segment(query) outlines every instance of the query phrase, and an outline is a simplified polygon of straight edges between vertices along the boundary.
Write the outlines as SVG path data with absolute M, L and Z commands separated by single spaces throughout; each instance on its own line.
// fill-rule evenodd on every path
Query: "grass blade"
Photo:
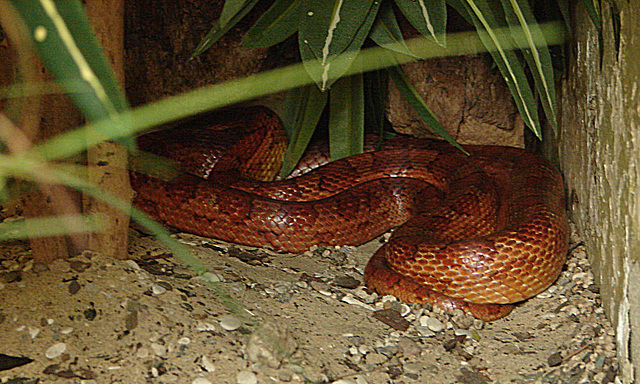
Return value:
M 12 2 L 27 25 L 36 48 L 41 58 L 49 70 L 90 122 L 113 117 L 129 108 L 125 96 L 96 38 L 80 1 L 74 0 L 13 0 Z M 125 139 L 125 135 L 119 135 L 129 146 L 133 146 L 133 141 Z

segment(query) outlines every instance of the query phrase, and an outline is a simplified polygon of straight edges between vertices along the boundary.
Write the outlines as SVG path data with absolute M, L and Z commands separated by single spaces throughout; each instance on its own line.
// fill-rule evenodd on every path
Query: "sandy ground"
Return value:
M 94 254 L 85 254 L 71 260 L 60 260 L 48 266 L 33 264 L 26 244 L 19 242 L 1 244 L 0 293 L 0 383 L 304 383 L 601 383 L 618 382 L 614 333 L 603 312 L 584 249 L 574 235 L 567 267 L 553 287 L 519 306 L 507 318 L 487 324 L 460 313 L 445 314 L 420 306 L 408 306 L 388 297 L 379 297 L 362 286 L 362 270 L 381 240 L 358 247 L 319 249 L 299 255 L 285 255 L 227 244 L 184 234 L 176 234 L 207 267 L 211 273 L 198 277 L 152 238 L 132 230 L 131 260 L 121 261 Z M 225 291 L 238 306 L 232 313 L 225 304 L 225 295 Z

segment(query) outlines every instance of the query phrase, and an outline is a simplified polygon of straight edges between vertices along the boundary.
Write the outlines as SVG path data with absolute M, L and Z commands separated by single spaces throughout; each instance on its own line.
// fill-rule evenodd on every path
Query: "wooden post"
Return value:
M 85 5 L 87 13 L 99 40 L 115 73 L 117 78 L 124 87 L 124 64 L 123 60 L 124 22 L 124 0 L 88 0 Z M 125 201 L 130 202 L 133 196 L 127 169 L 127 151 L 118 144 L 113 142 L 105 142 L 88 150 L 89 181 L 107 192 Z M 105 203 L 84 195 L 83 204 L 83 211 L 88 214 L 99 214 L 107 220 L 107 231 L 89 234 L 88 249 L 118 258 L 126 258 L 129 220 L 128 214 L 117 210 Z

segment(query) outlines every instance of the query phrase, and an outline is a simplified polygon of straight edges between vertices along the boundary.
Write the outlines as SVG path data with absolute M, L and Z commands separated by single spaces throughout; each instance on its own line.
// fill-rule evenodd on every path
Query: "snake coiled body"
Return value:
M 141 141 L 142 148 L 164 155 L 180 152 L 174 158 L 184 162 L 193 175 L 185 173 L 176 180 L 166 181 L 132 172 L 132 182 L 137 192 L 135 204 L 153 217 L 181 230 L 241 244 L 269 247 L 277 251 L 300 252 L 315 244 L 334 245 L 358 245 L 397 227 L 391 237 L 372 257 L 365 270 L 365 283 L 380 294 L 392 294 L 407 302 L 428 302 L 448 310 L 460 308 L 486 320 L 500 318 L 510 312 L 513 304 L 533 296 L 548 287 L 560 274 L 567 248 L 567 226 L 562 179 L 555 167 L 542 158 L 520 149 L 495 146 L 466 146 L 469 156 L 443 142 L 398 137 L 386 142 L 384 150 L 349 157 L 320 167 L 295 178 L 269 182 L 248 180 L 235 169 L 240 162 L 267 163 L 271 170 L 279 168 L 265 160 L 263 152 L 282 152 L 284 145 L 265 142 L 265 137 L 281 137 L 261 130 L 254 149 L 246 149 L 250 140 L 241 142 L 242 150 L 231 149 L 237 154 L 215 166 L 203 144 L 209 136 L 204 126 L 210 123 Z M 250 113 L 222 115 L 214 125 L 258 124 L 268 129 L 277 125 L 277 117 L 259 107 Z M 239 158 L 257 152 L 264 157 L 260 160 Z M 236 148 L 225 142 L 224 148 Z

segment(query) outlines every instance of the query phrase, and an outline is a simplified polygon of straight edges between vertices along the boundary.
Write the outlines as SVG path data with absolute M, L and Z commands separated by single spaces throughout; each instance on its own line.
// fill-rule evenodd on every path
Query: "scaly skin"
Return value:
M 359 245 L 397 226 L 389 241 L 375 253 L 365 269 L 365 283 L 380 294 L 392 294 L 406 302 L 428 302 L 447 310 L 459 308 L 485 320 L 494 320 L 508 314 L 516 303 L 533 296 L 548 287 L 560 273 L 567 251 L 567 220 L 564 208 L 564 190 L 559 172 L 545 160 L 520 149 L 495 146 L 467 146 L 469 158 L 442 142 L 398 137 L 384 144 L 387 149 L 350 157 L 322 166 L 296 178 L 270 182 L 258 182 L 235 177 L 239 173 L 265 179 L 279 168 L 263 159 L 281 155 L 283 135 L 270 130 L 279 128 L 277 117 L 265 109 L 255 108 L 238 113 L 232 112 L 209 121 L 209 128 L 218 129 L 243 124 L 262 127 L 239 141 L 240 149 L 225 143 L 232 153 L 231 160 L 221 160 L 225 171 L 212 170 L 213 164 L 204 145 L 210 135 L 202 123 L 175 134 L 143 140 L 142 148 L 163 155 L 174 155 L 179 162 L 186 153 L 190 159 L 187 166 L 192 172 L 210 179 L 185 174 L 172 183 L 132 172 L 132 183 L 138 194 L 134 203 L 153 217 L 181 230 L 246 245 L 269 247 L 277 251 L 300 252 L 315 244 L 334 245 Z M 227 171 L 241 163 L 255 165 L 266 164 L 268 169 Z

